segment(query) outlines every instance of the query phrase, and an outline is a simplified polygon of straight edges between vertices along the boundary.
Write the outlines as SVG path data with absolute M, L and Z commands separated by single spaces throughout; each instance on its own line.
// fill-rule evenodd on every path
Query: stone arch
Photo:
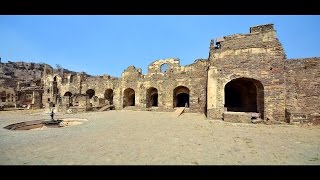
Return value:
M 125 88 L 123 95 L 124 93 L 123 100 L 123 107 L 130 106 L 135 106 L 135 91 L 131 88 L 127 88 L 126 90 Z
M 179 86 L 175 88 L 173 92 L 173 107 L 189 107 L 190 103 L 189 104 L 190 94 L 189 96 L 190 92 L 190 91 L 187 87 L 183 86 Z
M 69 92 L 65 92 L 64 96 L 68 96 L 71 97 L 72 95 L 72 93 L 68 91 Z
M 95 91 L 92 89 L 88 89 L 86 92 L 86 94 L 89 98 L 90 99 L 95 96 Z
M 1 102 L 6 102 L 6 91 L 2 91 L 1 94 Z
M 111 106 L 113 103 L 113 90 L 111 89 L 106 89 L 104 95 L 104 97 L 109 103 Z
M 146 100 L 146 107 L 148 108 L 153 106 L 156 107 L 158 106 L 158 90 L 156 88 L 152 87 L 150 87 L 147 91 L 146 98 L 147 102 Z
M 226 84 L 224 89 L 225 93 L 225 108 L 227 108 L 227 111 L 242 112 L 257 112 L 261 114 L 261 118 L 263 118 L 264 114 L 264 88 L 261 82 L 255 79 L 249 78 L 238 78 L 232 80 Z
M 69 92 L 66 92 L 64 93 L 64 97 L 68 97 L 68 102 L 69 106 L 72 106 L 72 93 L 68 91 Z

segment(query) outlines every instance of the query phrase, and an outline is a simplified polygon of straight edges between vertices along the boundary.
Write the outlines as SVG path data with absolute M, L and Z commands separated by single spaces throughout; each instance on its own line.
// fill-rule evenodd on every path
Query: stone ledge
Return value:
M 251 114 L 243 112 L 225 112 L 224 111 L 223 116 L 224 121 L 228 122 L 241 123 L 251 123 Z

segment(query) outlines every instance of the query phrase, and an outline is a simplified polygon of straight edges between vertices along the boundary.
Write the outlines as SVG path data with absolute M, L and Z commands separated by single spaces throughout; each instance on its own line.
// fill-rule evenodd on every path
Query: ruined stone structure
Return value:
M 26 108 L 30 109 L 31 108 L 35 109 L 44 107 L 42 103 L 43 91 L 43 83 L 41 80 L 43 75 L 44 67 L 49 67 L 53 69 L 51 66 L 43 63 L 14 62 L 9 61 L 8 63 L 0 63 L 0 100 L 1 106 L 7 107 Z M 54 69 L 54 72 L 59 72 L 63 73 L 63 71 L 67 73 L 75 73 L 66 69 L 61 69 L 61 66 L 60 69 Z
M 286 117 L 286 122 L 291 122 L 296 120 L 305 119 L 312 121 L 315 123 L 320 123 L 320 62 L 320 58 L 306 58 L 304 59 L 291 59 L 285 61 L 285 67 L 286 89 L 286 107 L 285 105 L 286 111 L 285 110 Z
M 221 119 L 234 122 L 248 122 L 254 119 L 261 119 L 268 121 L 293 122 L 297 120 L 306 120 L 319 121 L 320 105 L 320 58 L 294 59 L 287 59 L 283 47 L 277 38 L 273 23 L 251 27 L 249 34 L 238 34 L 222 37 L 211 41 L 208 59 L 199 59 L 186 66 L 181 66 L 179 60 L 172 58 L 157 60 L 149 65 L 147 74 L 142 74 L 141 69 L 131 66 L 124 70 L 121 77 L 112 77 L 107 75 L 99 76 L 92 76 L 82 73 L 58 71 L 47 65 L 44 68 L 41 82 L 43 87 L 36 96 L 42 95 L 42 104 L 46 107 L 55 107 L 61 111 L 84 111 L 100 109 L 104 107 L 113 107 L 117 109 L 125 109 L 157 111 L 173 111 L 177 107 L 185 107 L 185 112 L 203 113 L 210 119 Z
M 291 113 L 305 114 L 320 113 L 319 99 L 320 95 L 319 85 L 320 81 L 320 72 L 319 68 L 320 62 L 320 58 L 315 58 L 308 60 L 302 60 L 296 59 L 287 60 L 283 48 L 276 35 L 273 24 L 268 24 L 259 26 L 251 27 L 249 34 L 237 34 L 217 39 L 216 46 L 212 43 L 210 47 L 209 62 L 210 60 L 210 67 L 208 71 L 208 84 L 207 99 L 208 105 L 207 109 L 208 117 L 213 118 L 222 118 L 225 113 L 229 111 L 244 112 L 259 112 L 261 119 L 291 122 L 293 119 L 289 117 Z M 230 119 L 236 119 L 232 115 Z
M 250 27 L 250 34 L 238 34 L 224 37 L 218 43 L 220 48 L 216 48 L 211 44 L 210 51 L 209 60 L 212 64 L 208 72 L 208 111 L 209 117 L 220 118 L 224 111 L 256 112 L 260 113 L 262 118 L 275 119 L 279 119 L 283 120 L 285 115 L 285 81 L 284 70 L 285 54 L 279 41 L 276 37 L 275 32 L 272 25 Z
M 42 101 L 42 92 L 43 92 L 41 80 L 44 64 L 33 63 L 19 62 L 13 62 L 9 61 L 8 63 L 0 63 L 0 88 L 1 104 L 6 107 L 14 107 L 18 108 L 22 107 L 31 108 L 43 108 Z
M 0 87 L 0 102 L 1 102 L 3 106 L 10 107 L 14 107 L 15 105 L 15 101 L 16 101 L 15 97 L 16 97 L 15 89 L 11 87 Z
M 200 112 L 202 113 L 206 111 L 206 89 L 208 60 L 201 60 L 201 59 L 190 65 L 186 66 L 180 66 L 178 59 L 157 60 L 149 65 L 148 74 L 144 75 L 141 73 L 141 69 L 138 69 L 133 66 L 128 67 L 122 74 L 121 78 L 117 78 L 108 76 L 90 76 L 85 74 L 51 73 L 52 69 L 46 70 L 47 72 L 43 79 L 44 87 L 43 104 L 47 104 L 47 107 L 59 105 L 59 109 L 67 109 L 71 106 L 74 110 L 78 111 L 79 109 L 86 110 L 94 108 L 100 108 L 107 105 L 114 105 L 116 109 L 137 109 L 144 110 L 151 109 L 155 111 L 172 111 L 174 107 L 188 107 L 186 111 L 193 112 Z

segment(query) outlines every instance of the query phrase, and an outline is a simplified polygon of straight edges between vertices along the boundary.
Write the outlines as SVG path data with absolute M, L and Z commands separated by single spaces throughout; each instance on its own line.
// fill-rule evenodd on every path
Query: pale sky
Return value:
M 227 15 L 154 15 L 104 15 L 100 16 L 94 15 L 74 15 L 70 16 L 54 15 L 11 16 L 0 15 L 0 55 L 2 62 L 13 61 L 40 62 L 47 63 L 54 67 L 58 64 L 65 68 L 75 71 L 84 71 L 89 74 L 94 75 L 108 74 L 114 76 L 120 77 L 123 70 L 132 65 L 142 69 L 144 74 L 147 73 L 147 67 L 153 60 L 168 58 L 179 58 L 181 65 L 192 64 L 197 58 L 208 58 L 210 41 L 219 37 L 240 33 L 244 34 L 249 33 L 250 26 L 273 23 L 278 37 L 284 48 L 288 58 L 320 57 L 320 35 L 320 16 L 285 15 L 268 15 L 264 16 L 258 15 L 239 15 L 235 16 Z

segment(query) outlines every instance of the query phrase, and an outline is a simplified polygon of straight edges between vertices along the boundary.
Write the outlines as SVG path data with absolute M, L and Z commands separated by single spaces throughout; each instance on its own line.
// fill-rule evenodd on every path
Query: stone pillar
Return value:
M 208 73 L 207 92 L 207 117 L 211 119 L 221 119 L 224 111 L 224 107 L 222 106 L 221 108 L 221 103 L 218 102 L 218 97 L 219 93 L 218 86 L 218 81 L 217 77 L 218 71 L 216 67 L 212 66 L 208 68 Z
M 113 96 L 113 104 L 115 107 L 115 109 L 122 109 L 122 99 L 123 101 L 122 96 L 121 89 L 120 87 L 118 88 L 114 88 L 113 93 L 114 93 Z
M 34 110 L 34 108 L 38 109 L 36 108 L 42 108 L 42 102 L 41 98 L 42 94 L 36 91 L 33 91 L 32 101 L 31 105 L 32 103 L 32 107 Z
M 86 109 L 87 105 L 87 97 L 84 95 L 79 95 L 78 100 L 79 104 L 79 108 L 83 108 Z
M 70 101 L 70 97 L 68 96 L 63 96 L 62 99 L 62 104 L 66 106 L 67 107 L 69 107 Z

